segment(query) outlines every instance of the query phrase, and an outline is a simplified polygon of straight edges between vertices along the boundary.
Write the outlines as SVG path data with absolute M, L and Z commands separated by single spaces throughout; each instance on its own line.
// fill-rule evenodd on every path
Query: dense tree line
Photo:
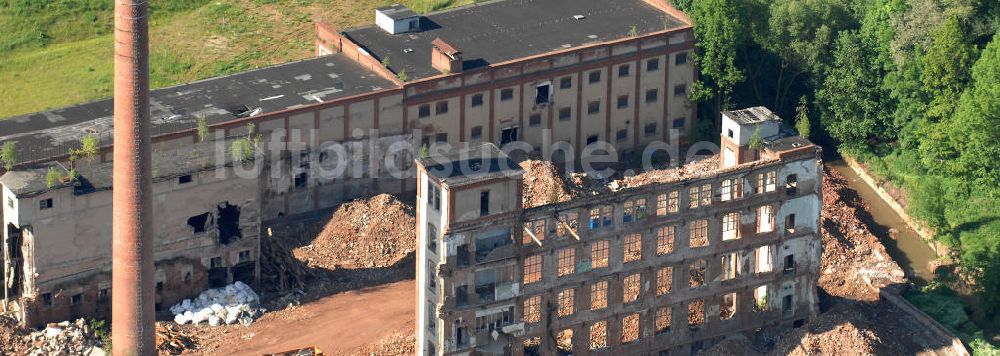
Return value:
M 759 105 L 768 106 L 785 118 L 794 118 L 799 131 L 809 131 L 813 140 L 832 145 L 868 163 L 877 174 L 907 191 L 909 212 L 936 230 L 937 238 L 955 249 L 962 273 L 980 293 L 984 311 L 995 320 L 1000 320 L 1000 116 L 1000 39 L 994 36 L 1000 24 L 1000 0 L 673 0 L 675 5 L 692 16 L 699 45 L 697 58 L 702 74 L 694 94 L 703 107 L 702 134 L 712 138 L 719 109 Z

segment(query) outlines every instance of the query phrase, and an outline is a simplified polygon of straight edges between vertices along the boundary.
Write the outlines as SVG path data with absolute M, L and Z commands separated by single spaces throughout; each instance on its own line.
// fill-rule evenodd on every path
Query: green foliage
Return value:
M 197 134 L 200 142 L 204 141 L 209 137 L 210 131 L 207 122 L 207 117 L 203 115 L 198 118 L 197 123 Z
M 924 89 L 932 98 L 927 114 L 930 118 L 938 120 L 950 117 L 961 92 L 971 79 L 971 68 L 977 56 L 976 49 L 960 25 L 957 17 L 951 17 L 932 32 L 932 42 L 922 60 L 923 64 L 922 78 Z
M 49 188 L 53 188 L 61 184 L 61 178 L 64 176 L 60 172 L 56 167 L 49 167 L 49 168 L 46 174 L 46 186 Z
M 799 104 L 796 109 L 796 118 L 795 127 L 801 137 L 809 139 L 811 132 L 811 121 L 809 117 L 807 100 L 805 96 L 801 96 L 799 102 Z
M 891 139 L 890 127 L 891 117 L 884 109 L 882 100 L 887 96 L 880 84 L 883 73 L 872 63 L 873 55 L 871 48 L 865 45 L 857 31 L 842 31 L 837 41 L 837 47 L 834 54 L 834 63 L 829 74 L 816 93 L 820 108 L 825 108 L 821 116 L 821 121 L 832 137 L 847 145 L 862 146 Z
M 761 136 L 759 126 L 751 135 L 748 140 L 748 144 L 749 148 L 756 151 L 761 151 L 764 147 L 765 143 Z
M 106 352 L 110 352 L 112 348 L 110 328 L 110 324 L 104 320 L 92 319 L 88 319 L 88 325 L 94 334 L 101 342 L 102 349 Z
M 636 25 L 632 25 L 627 35 L 627 37 L 632 37 L 632 38 L 640 36 Z
M 405 70 L 406 69 L 404 69 L 397 73 L 397 77 L 400 81 L 405 82 L 408 80 L 408 76 Z
M 9 170 L 17 163 L 19 159 L 17 155 L 16 146 L 15 142 L 9 141 L 3 144 L 2 148 L 0 148 L 0 161 L 3 165 L 4 169 Z
M 95 134 L 87 133 L 82 137 L 81 142 L 81 147 L 78 151 L 79 156 L 88 160 L 92 161 L 98 156 L 99 152 L 99 143 Z
M 231 153 L 233 161 L 239 163 L 244 163 L 249 161 L 253 159 L 255 151 L 253 145 L 249 139 L 245 138 L 235 139 L 231 144 Z
M 695 57 L 701 70 L 702 88 L 714 94 L 716 112 L 729 106 L 731 96 L 735 89 L 736 85 L 744 80 L 744 73 L 737 65 L 736 55 L 744 46 L 748 38 L 746 31 L 749 22 L 741 0 L 701 0 L 693 3 L 691 11 L 691 16 L 695 23 L 694 33 L 697 40 L 699 51 Z

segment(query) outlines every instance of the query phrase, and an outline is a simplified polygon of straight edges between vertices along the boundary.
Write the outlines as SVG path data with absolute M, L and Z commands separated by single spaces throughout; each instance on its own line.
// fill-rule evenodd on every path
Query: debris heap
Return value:
M 12 317 L 4 315 L 0 315 L 0 354 L 5 354 L 16 355 L 25 354 L 30 345 L 28 337 L 30 330 L 24 328 L 19 325 L 16 319 Z
M 528 208 L 570 200 L 572 196 L 570 192 L 566 187 L 566 183 L 552 162 L 539 160 L 526 160 L 519 163 L 522 169 L 525 171 L 522 182 L 523 189 L 522 196 L 522 204 L 524 208 Z
M 414 229 L 416 224 L 412 207 L 406 205 L 392 195 L 381 194 L 369 199 L 357 200 L 341 205 L 331 217 L 319 234 L 310 244 L 294 249 L 293 253 L 298 260 L 305 261 L 311 267 L 320 267 L 334 270 L 339 267 L 360 268 L 379 268 L 391 266 L 416 249 L 416 234 Z
M 656 183 L 664 183 L 697 176 L 715 171 L 719 169 L 719 156 L 715 155 L 704 159 L 694 161 L 677 167 L 647 171 L 633 176 L 627 176 L 621 179 L 613 181 L 609 184 L 609 188 L 613 191 Z
M 194 339 L 180 330 L 177 326 L 170 324 L 157 322 L 156 325 L 156 348 L 159 354 L 179 355 L 188 350 L 196 349 L 197 344 Z
M 182 325 L 189 322 L 196 325 L 202 322 L 206 322 L 213 327 L 224 324 L 233 324 L 238 322 L 248 326 L 262 312 L 259 308 L 260 298 L 249 286 L 238 281 L 223 288 L 209 289 L 202 293 L 194 300 L 186 299 L 170 308 L 176 323 Z
M 96 356 L 105 354 L 100 336 L 81 318 L 73 322 L 65 321 L 58 323 L 49 323 L 45 329 L 31 333 L 27 338 L 31 344 L 26 354 L 32 356 L 63 355 L 85 355 Z
M 823 208 L 821 213 L 823 232 L 822 237 L 824 246 L 821 260 L 819 286 L 832 295 L 856 300 L 875 301 L 879 298 L 877 289 L 890 284 L 901 283 L 905 280 L 904 272 L 889 255 L 884 246 L 860 218 L 861 209 L 868 208 L 855 191 L 849 188 L 845 179 L 835 171 L 826 168 L 823 189 Z

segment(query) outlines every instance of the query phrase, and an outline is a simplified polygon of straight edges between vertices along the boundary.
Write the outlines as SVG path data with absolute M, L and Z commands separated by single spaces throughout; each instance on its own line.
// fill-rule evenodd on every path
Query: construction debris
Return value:
M 824 203 L 822 212 L 823 242 L 824 247 L 821 260 L 819 284 L 828 294 L 858 300 L 873 301 L 878 299 L 878 289 L 887 285 L 905 282 L 905 274 L 896 262 L 892 260 L 885 248 L 879 240 L 860 219 L 859 213 L 868 207 L 855 192 L 847 186 L 847 182 L 838 172 L 828 169 L 824 178 L 823 194 Z
M 391 195 L 381 194 L 369 199 L 352 201 L 341 205 L 331 217 L 323 229 L 310 244 L 294 249 L 293 253 L 297 260 L 306 262 L 311 267 L 334 269 L 341 267 L 358 268 L 379 268 L 391 266 L 410 253 L 415 251 L 416 240 L 414 212 L 412 208 Z
M 9 355 L 21 355 L 26 353 L 30 346 L 28 335 L 30 335 L 30 330 L 24 328 L 18 325 L 17 320 L 12 317 L 5 315 L 0 315 L 0 354 Z
M 647 171 L 636 175 L 629 176 L 613 181 L 607 185 L 613 191 L 642 186 L 650 184 L 671 182 L 687 178 L 697 177 L 707 173 L 713 172 L 719 169 L 719 156 L 715 155 L 710 157 L 699 160 L 692 161 L 681 166 L 671 168 Z
M 549 161 L 533 160 L 526 160 L 519 163 L 522 169 L 525 171 L 522 182 L 523 188 L 522 197 L 523 195 L 522 203 L 524 208 L 530 208 L 553 203 L 562 202 L 570 200 L 573 196 L 567 188 L 567 184 L 553 163 Z
M 415 354 L 415 347 L 416 339 L 414 330 L 412 328 L 405 330 L 398 330 L 372 344 L 362 347 L 352 355 L 359 356 L 405 356 Z
M 182 331 L 174 325 L 165 323 L 158 323 L 156 325 L 156 348 L 159 354 L 178 355 L 188 350 L 196 349 L 197 345 L 194 339 Z
M 249 325 L 262 312 L 259 308 L 260 298 L 249 286 L 239 281 L 222 288 L 210 289 L 202 293 L 195 300 L 185 299 L 170 308 L 176 323 L 182 325 L 189 322 L 196 325 L 202 322 L 206 322 L 212 326 L 239 322 L 244 325 Z
M 49 323 L 45 329 L 31 333 L 27 338 L 31 345 L 26 354 L 32 356 L 63 355 L 77 355 L 100 356 L 105 355 L 102 340 L 82 317 L 74 322 L 65 321 L 58 323 Z

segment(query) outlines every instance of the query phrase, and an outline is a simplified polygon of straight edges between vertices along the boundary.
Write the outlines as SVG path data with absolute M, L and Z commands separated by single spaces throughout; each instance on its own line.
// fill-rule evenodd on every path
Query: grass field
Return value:
M 151 0 L 151 86 L 157 88 L 309 57 L 313 52 L 314 35 L 313 18 L 318 18 L 340 28 L 369 24 L 374 20 L 374 8 L 396 2 L 387 0 Z M 0 118 L 65 106 L 110 96 L 112 91 L 113 40 L 112 36 L 113 2 L 104 0 L 51 0 L 47 1 L 11 0 L 0 3 Z M 471 3 L 475 0 L 404 0 L 400 1 L 419 12 L 427 12 Z

